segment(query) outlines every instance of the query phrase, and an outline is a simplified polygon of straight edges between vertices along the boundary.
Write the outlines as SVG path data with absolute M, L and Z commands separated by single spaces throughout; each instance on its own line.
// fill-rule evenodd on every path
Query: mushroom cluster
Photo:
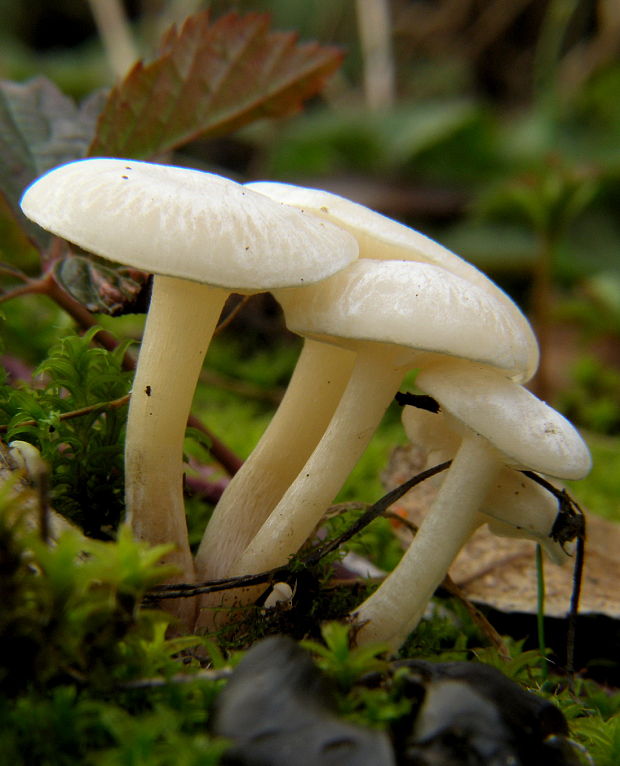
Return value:
M 221 577 L 231 573 L 230 564 L 244 551 L 297 477 L 324 433 L 346 388 L 355 360 L 355 352 L 350 347 L 364 332 L 362 322 L 381 323 L 373 307 L 367 317 L 349 315 L 348 319 L 353 335 L 334 344 L 335 333 L 303 331 L 317 305 L 310 307 L 310 293 L 305 291 L 279 291 L 276 296 L 284 308 L 288 327 L 305 337 L 303 350 L 283 401 L 260 442 L 228 486 L 216 508 L 204 536 L 196 559 L 197 571 L 202 579 Z M 470 300 L 481 291 L 502 308 L 495 313 L 516 328 L 515 341 L 519 347 L 524 380 L 532 375 L 538 363 L 538 347 L 530 327 L 517 307 L 500 289 L 473 266 L 422 234 L 354 202 L 324 191 L 271 182 L 256 182 L 247 186 L 275 200 L 321 217 L 347 230 L 358 241 L 360 258 L 396 262 L 407 261 L 434 266 L 437 286 L 427 297 L 430 302 L 436 298 L 445 271 L 475 286 Z M 392 273 L 392 285 L 386 281 L 381 304 L 376 311 L 393 314 L 391 303 L 397 297 L 404 304 L 410 299 L 406 286 L 399 287 L 397 270 L 388 266 L 383 269 L 384 281 Z M 322 303 L 334 313 L 343 302 L 338 292 L 344 285 L 344 281 L 322 284 Z M 366 297 L 370 303 L 379 304 L 379 290 L 371 289 Z M 379 418 L 392 395 L 387 393 L 387 399 L 377 401 Z M 365 279 L 372 281 L 380 266 L 365 271 Z M 332 324 L 343 321 L 347 313 L 343 306 L 341 319 L 325 319 Z M 431 307 L 428 319 L 436 316 L 435 327 L 441 318 Z M 348 273 L 344 278 L 353 287 L 356 278 Z M 361 281 L 355 289 L 364 292 Z M 367 434 L 369 439 L 374 429 L 369 427 Z M 417 273 L 422 277 L 425 270 L 420 268 Z M 402 323 L 406 328 L 406 318 L 403 314 Z M 398 383 L 403 374 L 397 372 Z M 473 305 L 469 315 L 474 318 Z
M 544 538 L 543 506 L 532 510 L 540 518 L 527 521 L 519 512 L 511 511 L 509 502 L 501 502 L 502 485 L 489 497 L 497 476 L 503 467 L 532 470 L 559 479 L 580 479 L 590 470 L 590 454 L 580 436 L 565 418 L 521 386 L 490 368 L 454 360 L 440 362 L 420 372 L 416 380 L 420 389 L 433 396 L 440 404 L 448 427 L 459 437 L 451 465 L 436 498 L 403 558 L 378 589 L 354 613 L 360 625 L 360 642 L 387 641 L 398 647 L 416 626 L 432 594 L 443 578 L 454 557 L 476 528 L 485 520 L 480 513 L 485 505 L 495 507 L 489 514 L 521 531 L 524 537 Z M 546 533 L 551 533 L 552 521 L 547 518 Z
M 154 274 L 153 292 L 131 396 L 125 456 L 127 517 L 137 536 L 152 543 L 174 542 L 173 560 L 184 582 L 263 571 L 283 564 L 305 543 L 362 453 L 408 370 L 418 369 L 417 384 L 440 403 L 442 414 L 409 426 L 424 431 L 431 447 L 454 459 L 436 502 L 398 568 L 354 614 L 360 625 L 359 641 L 388 640 L 397 646 L 415 626 L 427 602 L 460 547 L 478 524 L 487 522 L 501 534 L 523 534 L 541 540 L 552 555 L 560 555 L 548 537 L 554 514 L 538 490 L 525 490 L 528 502 L 514 502 L 515 466 L 562 478 L 578 478 L 590 468 L 588 450 L 570 424 L 523 388 L 536 369 L 539 351 L 529 323 L 513 302 L 477 269 L 427 237 L 360 205 L 327 192 L 273 183 L 239 184 L 212 174 L 169 166 L 99 157 L 70 163 L 47 173 L 27 189 L 21 202 L 24 213 L 42 227 L 95 254 Z M 304 337 L 304 347 L 283 401 L 260 442 L 219 501 L 194 560 L 188 544 L 182 489 L 184 431 L 198 374 L 227 294 L 271 291 L 282 306 L 288 328 Z M 212 625 L 213 608 L 225 602 L 211 597 L 198 607 L 185 598 L 176 612 L 187 624 L 203 630 Z M 540 500 L 540 513 L 529 507 L 529 500 Z

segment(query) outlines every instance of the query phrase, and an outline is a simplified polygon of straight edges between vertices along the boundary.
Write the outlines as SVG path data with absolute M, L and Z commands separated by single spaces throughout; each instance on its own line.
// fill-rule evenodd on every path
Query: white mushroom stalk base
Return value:
M 164 561 L 177 565 L 180 571 L 178 581 L 194 582 L 194 569 L 188 541 L 183 495 L 183 444 L 186 425 L 197 381 L 209 343 L 229 291 L 171 277 L 155 276 L 152 297 L 132 390 L 128 415 L 125 458 L 127 518 L 136 537 L 151 544 L 174 543 L 175 549 Z M 185 614 L 190 608 L 188 600 L 178 599 L 171 611 Z
M 359 645 L 375 642 L 386 642 L 397 649 L 415 628 L 435 590 L 441 582 L 455 557 L 481 521 L 478 511 L 501 465 L 498 454 L 480 437 L 472 433 L 465 436 L 435 500 L 419 528 L 410 546 L 397 566 L 379 587 L 352 615 L 360 627 L 355 639 Z
M 302 468 L 326 429 L 345 388 L 353 367 L 355 356 L 353 352 L 310 339 L 306 339 L 284 397 L 259 442 L 225 490 L 215 509 L 205 532 L 195 560 L 196 576 L 198 582 L 229 576 L 233 564 L 253 538 Z
M 359 351 L 346 389 L 323 437 L 295 480 L 235 565 L 234 575 L 256 573 L 285 564 L 290 556 L 295 554 L 312 533 L 366 447 L 401 382 L 404 370 L 395 353 L 378 347 Z

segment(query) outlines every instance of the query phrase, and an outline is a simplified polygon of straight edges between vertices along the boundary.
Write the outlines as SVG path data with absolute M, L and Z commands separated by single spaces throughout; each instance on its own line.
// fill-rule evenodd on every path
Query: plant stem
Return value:
M 394 102 L 395 82 L 394 62 L 391 41 L 390 9 L 387 0 L 356 0 L 356 15 L 363 61 L 365 98 L 369 109 L 378 110 L 392 107 Z
M 123 7 L 119 0 L 88 0 L 89 5 L 105 49 L 110 67 L 117 79 L 122 79 L 133 64 L 138 59 L 138 55 Z
M 118 408 L 129 402 L 130 396 L 129 394 L 113 400 L 101 402 L 83 407 L 78 409 L 63 413 L 59 416 L 58 420 L 67 420 L 76 418 L 97 412 L 101 410 L 106 410 Z M 20 426 L 37 426 L 37 420 L 20 421 Z M 0 433 L 6 433 L 8 429 L 8 424 L 4 424 L 0 426 Z
M 541 664 L 542 678 L 546 681 L 548 677 L 548 664 L 546 652 L 546 646 L 544 620 L 545 604 L 545 592 L 544 567 L 541 544 L 536 544 L 536 554 L 537 592 L 537 635 Z

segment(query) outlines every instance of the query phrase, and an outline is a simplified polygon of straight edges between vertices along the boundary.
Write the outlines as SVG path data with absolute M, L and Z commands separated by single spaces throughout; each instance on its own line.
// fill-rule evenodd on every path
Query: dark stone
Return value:
M 395 762 L 390 741 L 385 734 L 355 726 L 338 718 L 327 683 L 308 655 L 292 640 L 282 637 L 271 637 L 257 644 L 249 651 L 236 669 L 219 699 L 214 728 L 216 734 L 229 739 L 234 743 L 221 762 L 227 766 L 394 766 Z
M 565 766 L 576 766 L 581 763 L 567 741 L 568 727 L 562 712 L 552 703 L 524 690 L 492 666 L 471 662 L 433 663 L 421 661 L 403 661 L 417 676 L 417 680 L 425 689 L 423 702 L 417 712 L 412 731 L 405 747 L 405 764 L 412 766 Z

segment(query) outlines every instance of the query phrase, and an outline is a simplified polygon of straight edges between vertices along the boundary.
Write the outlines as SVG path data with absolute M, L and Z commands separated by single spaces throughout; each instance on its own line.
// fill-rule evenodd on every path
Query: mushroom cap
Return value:
M 528 347 L 524 342 L 522 325 L 489 293 L 446 270 L 431 264 L 411 261 L 390 261 L 359 259 L 346 269 L 317 285 L 296 289 L 278 291 L 277 297 L 283 307 L 288 327 L 294 332 L 355 349 L 363 342 L 374 341 L 406 349 L 404 364 L 422 351 L 463 357 L 488 364 L 503 370 L 508 375 L 519 376 L 528 362 Z
M 336 225 L 274 201 L 226 178 L 191 169 L 121 159 L 95 158 L 70 163 L 52 170 L 33 183 L 24 193 L 21 203 L 24 214 L 44 228 L 95 254 L 148 272 L 173 276 L 238 290 L 260 290 L 293 285 L 297 286 L 324 279 L 356 259 L 359 249 L 354 238 Z
M 580 435 L 566 418 L 521 386 L 492 369 L 460 360 L 443 360 L 422 370 L 416 378 L 416 386 L 439 401 L 442 410 L 487 440 L 502 456 L 503 461 L 512 467 L 529 469 L 558 478 L 579 479 L 586 475 L 591 467 L 591 458 L 587 447 Z
M 562 544 L 552 538 L 551 533 L 559 511 L 557 498 L 544 488 L 514 469 L 503 467 L 496 478 L 480 509 L 487 519 L 488 528 L 494 534 L 500 537 L 510 537 L 534 540 L 541 545 L 551 561 L 559 565 L 566 563 L 569 556 Z
M 246 184 L 246 187 L 266 195 L 273 199 L 315 214 L 340 226 L 350 232 L 358 240 L 360 258 L 368 258 L 376 260 L 402 260 L 423 262 L 439 266 L 475 285 L 493 296 L 504 305 L 504 310 L 511 314 L 515 324 L 520 324 L 524 343 L 528 349 L 527 362 L 519 379 L 522 383 L 533 375 L 538 365 L 539 351 L 536 338 L 526 318 L 510 298 L 481 271 L 437 242 L 419 232 L 356 202 L 326 191 L 275 182 L 262 181 Z

